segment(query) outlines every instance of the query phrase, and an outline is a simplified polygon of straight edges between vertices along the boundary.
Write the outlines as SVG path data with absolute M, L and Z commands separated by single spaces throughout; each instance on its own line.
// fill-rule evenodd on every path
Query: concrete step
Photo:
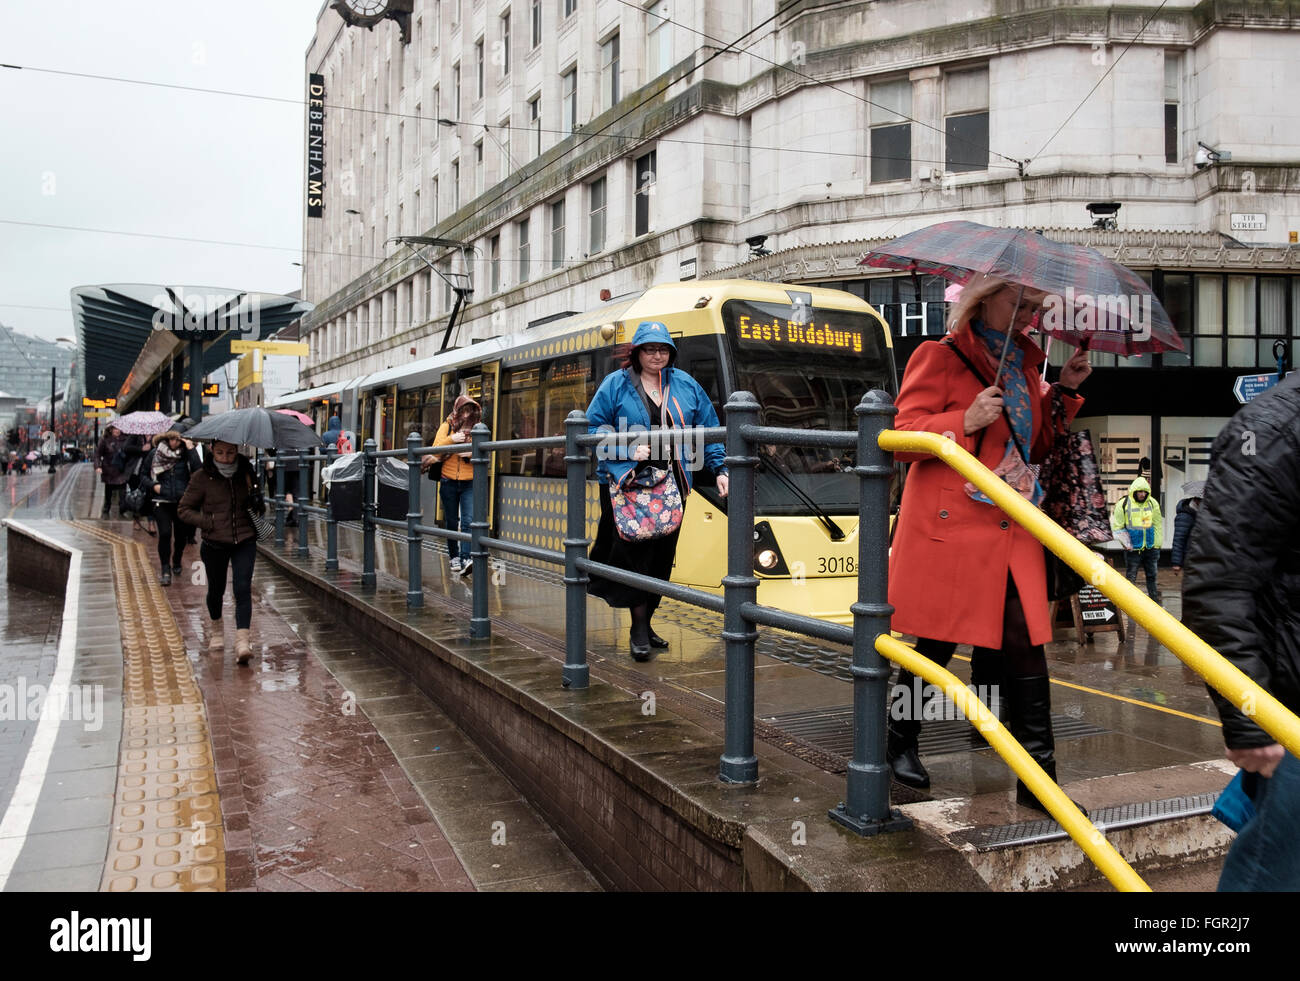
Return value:
M 1153 873 L 1157 878 L 1147 883 L 1157 889 L 1156 882 L 1178 882 L 1178 871 L 1209 863 L 1217 868 L 1235 835 L 1208 813 L 1215 799 L 1237 770 L 1225 760 L 1210 760 L 1072 782 L 1062 786 L 1067 795 L 1084 806 L 1110 842 L 1139 874 Z M 995 891 L 1063 891 L 1110 886 L 1093 863 L 1056 823 L 1014 803 L 1014 791 L 968 797 L 956 797 L 905 805 L 901 809 L 920 827 L 940 838 L 966 858 L 975 872 Z M 1199 888 L 1174 884 L 1167 889 Z

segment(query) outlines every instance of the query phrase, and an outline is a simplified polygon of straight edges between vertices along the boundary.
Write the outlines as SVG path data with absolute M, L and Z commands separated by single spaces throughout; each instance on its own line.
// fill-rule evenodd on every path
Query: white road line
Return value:
M 10 519 L 3 522 L 34 538 L 54 544 L 57 548 L 71 554 L 56 666 L 43 711 L 12 797 L 0 824 L 0 891 L 4 891 L 8 878 L 23 847 L 45 779 L 50 757 L 57 739 L 75 657 L 77 638 L 77 612 L 79 605 L 81 550 L 51 540 L 20 522 Z

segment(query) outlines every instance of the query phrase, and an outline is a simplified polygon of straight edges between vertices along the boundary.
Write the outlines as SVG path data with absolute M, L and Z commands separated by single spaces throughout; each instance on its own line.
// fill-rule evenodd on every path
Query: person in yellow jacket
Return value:
M 427 471 L 437 458 L 442 461 L 439 493 L 443 510 L 443 528 L 455 530 L 455 516 L 459 514 L 459 531 L 469 533 L 472 520 L 473 490 L 473 469 L 467 453 L 425 454 L 421 464 L 422 471 Z M 461 395 L 455 401 L 451 415 L 441 424 L 433 442 L 434 446 L 469 444 L 471 431 L 481 418 L 481 406 L 467 395 Z M 472 567 L 466 547 L 466 559 L 460 559 L 460 543 L 449 539 L 448 548 L 450 569 L 453 574 L 469 573 Z
M 1145 478 L 1139 477 L 1131 483 L 1128 494 L 1116 504 L 1111 519 L 1112 529 L 1126 550 L 1126 578 L 1136 586 L 1139 564 L 1144 568 L 1148 594 L 1153 601 L 1159 602 L 1157 586 L 1157 566 L 1162 540 L 1162 516 L 1160 507 L 1152 495 L 1150 486 Z

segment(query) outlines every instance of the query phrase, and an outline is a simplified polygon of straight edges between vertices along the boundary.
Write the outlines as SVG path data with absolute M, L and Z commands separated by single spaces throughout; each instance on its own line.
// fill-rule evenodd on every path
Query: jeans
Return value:
M 1300 821 L 1300 760 L 1287 752 L 1271 778 L 1266 779 L 1255 775 L 1256 790 L 1253 797 L 1257 815 L 1241 831 L 1232 845 L 1224 864 L 1217 890 L 1224 892 L 1261 891 L 1300 891 L 1300 836 L 1297 832 Z
M 473 495 L 473 481 L 442 478 L 439 484 L 439 493 L 443 510 L 443 527 L 449 530 L 456 530 L 454 516 L 459 512 L 459 532 L 469 532 L 472 519 Z M 460 554 L 460 543 L 454 540 L 448 540 L 448 551 L 450 559 L 457 559 Z M 468 561 L 469 549 L 467 545 L 465 551 Z
M 155 501 L 153 515 L 157 524 L 158 538 L 157 549 L 162 568 L 166 569 L 168 565 L 169 552 L 172 566 L 180 566 L 184 549 L 188 541 L 188 528 L 176 515 L 177 504 L 172 502 Z M 173 529 L 176 534 L 173 541 Z
M 236 545 L 229 545 L 204 541 L 200 549 L 200 556 L 205 566 L 208 585 L 206 600 L 208 611 L 213 622 L 221 619 L 228 567 L 233 568 L 233 589 L 235 598 L 236 624 L 237 629 L 248 629 L 251 624 L 251 587 L 257 550 L 256 538 L 250 538 Z
M 1137 573 L 1140 564 L 1144 571 L 1147 585 L 1147 593 L 1152 600 L 1158 602 L 1157 577 L 1157 567 L 1160 550 L 1153 548 L 1148 549 L 1130 549 L 1125 552 L 1126 568 L 1126 577 L 1132 584 L 1137 585 Z
M 116 492 L 118 499 L 118 510 L 119 516 L 124 516 L 123 506 L 124 502 L 123 496 L 126 489 L 126 484 L 104 484 L 104 501 L 101 516 L 103 518 L 109 517 L 114 492 Z

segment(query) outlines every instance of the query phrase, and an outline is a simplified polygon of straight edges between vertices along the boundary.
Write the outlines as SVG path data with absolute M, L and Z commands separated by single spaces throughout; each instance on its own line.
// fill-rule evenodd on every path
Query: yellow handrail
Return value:
M 883 656 L 943 690 L 956 704 L 965 717 L 978 727 L 986 739 L 1094 863 L 1117 889 L 1124 891 L 1151 891 L 1146 883 L 1009 733 L 985 705 L 951 672 L 885 633 L 876 638 L 876 649 Z
M 1078 541 L 948 437 L 936 433 L 887 430 L 880 434 L 878 445 L 888 452 L 933 454 L 972 483 L 1008 515 L 1119 606 L 1166 647 L 1294 755 L 1300 756 L 1300 720 L 1276 699 L 1108 565 L 1103 558 Z

